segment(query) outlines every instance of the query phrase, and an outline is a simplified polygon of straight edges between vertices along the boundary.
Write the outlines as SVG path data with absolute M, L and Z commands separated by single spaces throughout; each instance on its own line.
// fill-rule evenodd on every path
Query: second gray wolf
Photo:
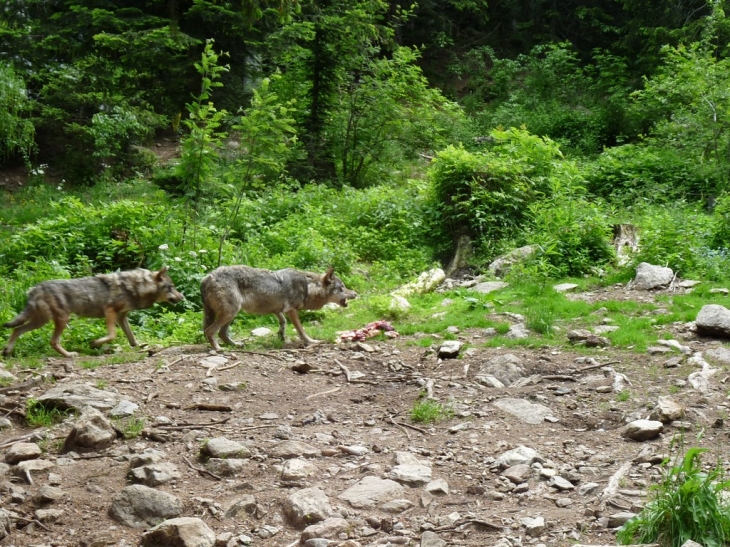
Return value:
M 22 312 L 3 326 L 14 329 L 3 352 L 4 357 L 10 355 L 18 337 L 24 333 L 41 327 L 52 320 L 55 327 L 49 344 L 59 353 L 66 357 L 76 357 L 76 353 L 67 351 L 60 345 L 60 337 L 67 325 L 72 313 L 82 317 L 106 318 L 107 335 L 92 342 L 91 347 L 98 347 L 116 338 L 116 323 L 122 328 L 131 346 L 138 345 L 128 323 L 127 315 L 131 311 L 150 307 L 157 302 L 177 303 L 185 298 L 177 291 L 167 272 L 167 266 L 155 272 L 144 269 L 137 269 L 74 279 L 52 280 L 42 282 L 34 286 L 28 291 L 27 304 Z
M 347 300 L 356 298 L 357 294 L 351 290 L 335 275 L 332 266 L 323 274 L 291 269 L 274 271 L 241 265 L 220 267 L 205 276 L 200 284 L 204 311 L 203 329 L 206 338 L 215 350 L 221 351 L 215 335 L 219 335 L 226 344 L 239 345 L 230 338 L 229 327 L 239 311 L 257 315 L 275 314 L 279 321 L 279 337 L 285 341 L 286 315 L 292 322 L 299 336 L 305 344 L 317 343 L 305 333 L 298 315 L 298 310 L 320 310 L 326 303 L 335 303 L 347 308 Z

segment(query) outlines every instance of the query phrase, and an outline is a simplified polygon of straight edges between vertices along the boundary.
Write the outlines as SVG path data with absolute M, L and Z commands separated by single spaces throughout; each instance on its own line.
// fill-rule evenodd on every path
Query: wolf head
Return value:
M 164 302 L 177 303 L 183 300 L 184 296 L 176 290 L 172 280 L 167 273 L 168 268 L 164 265 L 159 271 L 154 274 L 154 279 L 157 286 L 157 302 Z
M 357 293 L 347 288 L 341 280 L 334 273 L 334 267 L 329 267 L 322 280 L 329 301 L 338 303 L 341 307 L 347 307 L 348 305 L 347 300 L 357 298 Z

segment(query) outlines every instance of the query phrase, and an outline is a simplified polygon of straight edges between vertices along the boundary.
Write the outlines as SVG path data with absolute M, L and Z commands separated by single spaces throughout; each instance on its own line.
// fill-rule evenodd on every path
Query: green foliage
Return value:
M 664 61 L 656 74 L 646 80 L 643 89 L 635 93 L 637 108 L 647 113 L 654 122 L 650 135 L 658 145 L 675 150 L 690 163 L 700 165 L 709 175 L 704 183 L 693 189 L 699 198 L 709 195 L 714 195 L 727 188 L 730 144 L 730 133 L 727 129 L 730 121 L 730 59 L 717 57 L 714 43 L 701 41 L 685 46 L 667 46 L 663 49 Z
M 0 63 L 0 155 L 5 158 L 17 155 L 22 156 L 27 162 L 35 147 L 34 137 L 35 131 L 33 123 L 28 117 L 32 108 L 32 102 L 29 98 L 24 82 L 18 77 L 10 66 L 4 63 Z
M 182 123 L 190 132 L 182 142 L 181 160 L 177 168 L 183 184 L 182 190 L 189 207 L 193 225 L 192 247 L 196 246 L 197 228 L 200 202 L 218 159 L 218 150 L 227 133 L 220 128 L 227 113 L 223 110 L 217 110 L 210 99 L 214 88 L 222 87 L 219 77 L 229 68 L 218 65 L 220 55 L 214 52 L 212 40 L 207 40 L 200 62 L 194 65 L 201 77 L 201 89 L 199 94 L 193 97 L 193 102 L 186 105 L 189 115 Z
M 720 183 L 717 171 L 701 162 L 694 162 L 680 150 L 655 144 L 628 144 L 604 150 L 595 160 L 584 162 L 584 173 L 588 190 L 593 194 L 604 198 L 620 206 L 631 206 L 638 202 L 659 203 L 668 203 L 684 197 L 695 200 L 703 195 L 709 187 L 717 187 Z
M 618 532 L 617 539 L 620 544 L 658 543 L 663 546 L 678 547 L 690 540 L 711 547 L 720 547 L 727 544 L 730 537 L 730 510 L 726 498 L 726 492 L 730 487 L 730 481 L 725 480 L 723 467 L 719 462 L 706 473 L 700 464 L 700 455 L 708 449 L 689 448 L 680 462 L 665 471 L 662 483 L 654 487 L 654 497 L 638 515 L 626 523 Z
M 113 271 L 118 268 L 128 269 L 147 264 L 151 256 L 160 244 L 159 226 L 167 224 L 166 229 L 175 224 L 170 211 L 163 203 L 155 205 L 127 200 L 116 201 L 112 203 L 86 204 L 75 198 L 65 198 L 50 205 L 46 217 L 24 227 L 6 239 L 0 240 L 0 256 L 6 266 L 41 260 L 52 260 L 68 268 L 72 276 L 87 275 L 93 272 Z
M 449 408 L 438 402 L 431 399 L 422 399 L 416 401 L 410 413 L 411 420 L 418 423 L 426 423 L 424 424 L 434 423 L 449 418 L 453 416 L 453 411 Z
M 550 198 L 529 205 L 532 224 L 526 231 L 526 242 L 539 245 L 540 252 L 533 260 L 539 260 L 543 255 L 546 262 L 552 266 L 549 277 L 556 278 L 588 274 L 608 265 L 615 259 L 615 252 L 610 242 L 612 234 L 611 211 L 601 202 L 588 201 L 581 191 L 581 187 L 574 186 L 564 189 L 556 189 Z
M 513 128 L 506 131 L 494 130 L 491 135 L 495 142 L 493 148 L 480 152 L 471 153 L 462 147 L 450 146 L 438 153 L 429 167 L 428 175 L 433 187 L 433 206 L 440 217 L 439 229 L 449 242 L 465 233 L 478 241 L 487 255 L 498 247 L 501 240 L 516 237 L 527 218 L 530 204 L 550 195 L 555 180 L 568 174 L 573 168 L 561 162 L 562 155 L 557 144 L 549 139 L 535 136 L 522 129 Z
M 623 59 L 603 50 L 593 51 L 591 62 L 585 66 L 579 59 L 579 54 L 570 43 L 536 45 L 527 55 L 518 55 L 516 59 L 499 58 L 491 47 L 485 46 L 471 50 L 462 61 L 458 61 L 451 67 L 459 76 L 468 80 L 468 92 L 462 100 L 468 112 L 473 113 L 477 125 L 486 133 L 494 127 L 523 126 L 533 134 L 545 136 L 559 143 L 562 149 L 582 153 L 597 153 L 604 145 L 612 144 L 627 132 L 628 86 L 627 62 Z
M 218 262 L 220 266 L 223 246 L 238 218 L 245 195 L 255 189 L 262 189 L 278 181 L 282 174 L 286 163 L 293 155 L 293 145 L 296 141 L 295 131 L 292 125 L 294 121 L 291 117 L 293 100 L 283 105 L 276 94 L 270 88 L 270 79 L 263 79 L 258 89 L 254 89 L 250 105 L 232 128 L 240 139 L 239 152 L 226 178 L 237 195 L 234 203 L 229 207 L 230 213 L 221 235 L 218 253 Z M 278 73 L 275 79 L 281 78 Z
M 365 58 L 361 67 L 339 85 L 339 99 L 333 107 L 330 133 L 333 139 L 333 151 L 340 179 L 354 187 L 363 187 L 376 184 L 395 169 L 402 168 L 407 160 L 412 160 L 420 150 L 438 149 L 447 144 L 453 125 L 461 120 L 461 111 L 444 98 L 439 91 L 430 87 L 417 64 L 419 55 L 417 50 L 399 46 L 388 58 Z
M 679 201 L 672 207 L 654 206 L 636 207 L 634 223 L 638 226 L 641 240 L 640 250 L 633 258 L 633 263 L 643 262 L 665 265 L 671 268 L 682 277 L 687 278 L 692 275 L 699 275 L 712 272 L 713 254 L 708 248 L 712 235 L 713 223 L 711 217 L 705 213 L 700 206 Z
M 49 427 L 62 421 L 69 416 L 69 410 L 61 410 L 54 406 L 48 406 L 30 397 L 26 402 L 26 423 L 31 427 Z
M 145 426 L 145 418 L 143 417 L 138 418 L 134 417 L 130 417 L 126 418 L 114 419 L 115 427 L 122 432 L 123 437 L 127 440 L 139 437 Z

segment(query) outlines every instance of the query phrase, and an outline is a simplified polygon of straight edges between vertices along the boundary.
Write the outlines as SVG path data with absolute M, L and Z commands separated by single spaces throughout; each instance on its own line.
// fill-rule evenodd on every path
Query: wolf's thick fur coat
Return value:
M 75 279 L 51 280 L 39 283 L 28 291 L 27 304 L 22 312 L 3 326 L 14 329 L 3 352 L 5 356 L 10 355 L 18 337 L 24 333 L 41 327 L 52 320 L 55 326 L 50 343 L 55 350 L 66 357 L 74 357 L 76 353 L 67 351 L 60 345 L 60 338 L 72 314 L 83 317 L 106 318 L 107 335 L 92 342 L 92 347 L 98 347 L 116 338 L 116 323 L 122 328 L 131 346 L 138 345 L 128 323 L 127 315 L 131 311 L 150 307 L 157 302 L 180 302 L 184 297 L 175 288 L 165 266 L 156 272 L 144 269 L 138 269 Z
M 229 327 L 239 311 L 257 315 L 275 314 L 279 321 L 279 338 L 285 339 L 286 316 L 290 319 L 302 341 L 306 344 L 317 342 L 304 333 L 297 310 L 316 310 L 331 302 L 347 307 L 347 299 L 357 298 L 357 294 L 346 287 L 330 267 L 324 275 L 293 269 L 273 271 L 239 265 L 220 267 L 208 274 L 201 282 L 201 291 L 204 309 L 204 334 L 214 349 L 220 350 L 217 335 L 227 344 L 238 345 L 230 338 Z

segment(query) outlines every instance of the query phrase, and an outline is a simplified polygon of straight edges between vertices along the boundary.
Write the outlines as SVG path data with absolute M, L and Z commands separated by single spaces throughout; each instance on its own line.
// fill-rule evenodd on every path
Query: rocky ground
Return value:
M 724 420 L 729 408 L 725 387 L 730 351 L 717 340 L 698 338 L 686 325 L 673 325 L 671 335 L 677 342 L 640 354 L 609 348 L 599 350 L 484 348 L 485 330 L 460 331 L 458 338 L 466 344 L 455 359 L 439 357 L 438 347 L 420 348 L 415 337 L 301 347 L 259 352 L 229 351 L 216 355 L 203 346 L 173 347 L 151 354 L 136 362 L 84 369 L 72 360 L 50 358 L 41 373 L 12 369 L 16 379 L 0 390 L 0 528 L 0 546 L 209 545 L 293 546 L 446 545 L 485 546 L 615 544 L 615 528 L 647 502 L 647 489 L 660 478 L 659 462 L 683 430 L 686 445 L 711 448 L 707 463 L 729 460 Z M 82 412 L 50 428 L 29 429 L 22 416 L 28 397 Z M 434 424 L 415 423 L 408 415 L 422 393 L 452 409 L 453 415 Z M 652 293 L 614 289 L 578 296 L 596 299 L 653 298 Z M 643 441 L 624 438 L 627 422 L 648 418 Z M 146 420 L 141 435 L 127 440 L 119 435 L 132 433 L 129 415 Z M 703 367 L 715 369 L 704 384 L 687 380 Z M 146 531 L 167 518 L 167 525 Z

